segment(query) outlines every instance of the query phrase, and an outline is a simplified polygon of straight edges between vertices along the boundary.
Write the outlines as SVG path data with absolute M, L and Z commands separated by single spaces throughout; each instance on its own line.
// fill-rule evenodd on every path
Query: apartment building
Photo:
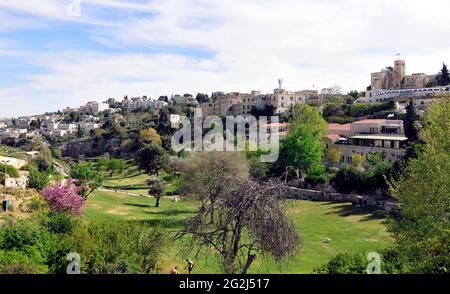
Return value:
M 340 165 L 351 165 L 353 154 L 359 154 L 365 156 L 374 153 L 384 153 L 388 162 L 394 162 L 403 158 L 406 152 L 407 140 L 404 133 L 403 121 L 399 120 L 375 119 L 367 119 L 343 125 L 331 124 L 328 127 L 328 133 L 325 137 L 326 146 L 327 150 L 334 148 L 340 151 L 341 156 Z
M 212 101 L 201 104 L 203 116 L 235 114 L 245 114 L 249 113 L 254 109 L 262 110 L 267 106 L 273 106 L 277 114 L 283 113 L 292 110 L 296 104 L 303 103 L 307 103 L 311 105 L 319 106 L 321 102 L 319 92 L 315 90 L 289 91 L 277 87 L 272 94 L 263 94 L 259 91 L 253 91 L 250 93 L 244 93 L 234 92 L 225 94 L 220 92 L 214 93 Z
M 109 109 L 109 104 L 107 103 L 99 103 L 95 101 L 90 101 L 92 102 L 89 102 L 85 105 L 80 107 L 79 110 L 80 112 L 94 115 L 107 110 Z
M 145 110 L 151 108 L 153 105 L 153 101 L 146 96 L 141 96 L 143 97 L 135 97 L 131 98 L 125 97 L 121 103 L 123 107 L 130 111 Z

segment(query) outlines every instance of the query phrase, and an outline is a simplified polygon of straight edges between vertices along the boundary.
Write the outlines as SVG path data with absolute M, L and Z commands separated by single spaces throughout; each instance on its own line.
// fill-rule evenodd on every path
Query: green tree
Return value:
M 37 168 L 31 168 L 29 171 L 29 178 L 28 176 L 29 187 L 33 188 L 39 191 L 40 191 L 49 185 L 49 176 L 48 174 L 44 172 L 40 172 Z
M 116 159 L 114 158 L 107 161 L 107 167 L 110 172 L 110 179 L 116 171 L 122 173 L 125 165 L 125 161 L 121 159 Z
M 100 173 L 97 172 L 92 164 L 87 162 L 82 162 L 84 163 L 76 164 L 72 165 L 70 175 L 75 181 L 76 185 L 81 188 L 81 195 L 86 198 L 93 192 L 101 186 L 103 181 L 103 178 Z
M 447 66 L 444 62 L 443 65 L 443 66 L 439 75 L 438 76 L 437 81 L 439 86 L 446 86 L 450 84 L 450 74 L 448 70 Z
M 416 130 L 415 122 L 417 119 L 417 114 L 416 116 L 414 105 L 412 100 L 410 100 L 406 108 L 406 114 L 404 118 L 404 129 L 405 135 L 408 139 L 408 142 L 411 144 L 417 141 L 418 139 L 417 128 Z
M 424 121 L 423 139 L 425 144 L 417 159 L 411 159 L 404 173 L 396 180 L 390 181 L 390 193 L 402 203 L 399 210 L 400 217 L 391 223 L 397 246 L 407 261 L 406 268 L 407 272 L 422 273 L 446 273 L 450 267 L 450 260 L 448 256 L 450 248 L 450 196 L 450 142 L 449 138 L 450 130 L 450 99 L 444 99 L 433 102 L 430 106 Z
M 356 154 L 352 154 L 352 166 L 357 169 L 359 169 L 361 166 L 364 160 L 364 156 L 354 153 Z
M 161 137 L 159 135 L 156 130 L 152 128 L 148 128 L 148 129 L 141 130 L 139 134 L 139 141 L 142 143 L 148 143 L 152 142 L 159 145 L 162 145 Z
M 357 99 L 361 97 L 361 93 L 355 90 L 353 90 L 349 92 L 348 91 L 347 95 L 353 97 L 351 98 Z
M 342 152 L 337 148 L 330 148 L 327 155 L 328 159 L 329 160 L 335 164 L 339 164 L 341 160 Z
M 154 197 L 155 197 L 156 201 L 155 207 L 160 207 L 160 200 L 165 194 L 166 182 L 158 177 L 156 176 L 152 176 L 148 181 L 149 189 L 148 194 Z
M 290 126 L 290 130 L 288 136 L 282 141 L 280 151 L 280 160 L 283 167 L 292 166 L 298 169 L 307 175 L 316 176 L 321 175 L 324 171 L 323 161 L 325 153 L 325 146 L 323 138 L 327 125 L 320 113 L 316 108 L 306 105 L 298 105 L 295 110 L 293 121 Z
M 164 169 L 167 165 L 169 160 L 167 154 L 163 148 L 159 145 L 155 143 L 151 142 L 143 145 L 143 146 L 140 150 L 137 155 L 137 163 L 140 168 L 145 171 L 149 174 L 154 174 L 158 175 L 160 170 Z
M 55 170 L 53 162 L 49 151 L 49 154 L 42 154 L 35 158 L 34 161 L 35 164 L 37 168 L 40 172 L 44 172 L 51 173 Z
M 365 104 L 358 103 L 351 106 L 350 107 L 348 110 L 349 115 L 352 117 L 359 117 L 364 116 L 367 114 L 369 107 Z

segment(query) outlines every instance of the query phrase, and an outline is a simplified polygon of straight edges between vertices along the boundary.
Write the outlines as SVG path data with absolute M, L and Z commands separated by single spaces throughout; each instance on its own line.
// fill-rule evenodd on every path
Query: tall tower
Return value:
M 405 60 L 396 60 L 394 64 L 393 83 L 393 87 L 397 89 L 401 89 L 402 83 L 406 75 L 406 73 Z

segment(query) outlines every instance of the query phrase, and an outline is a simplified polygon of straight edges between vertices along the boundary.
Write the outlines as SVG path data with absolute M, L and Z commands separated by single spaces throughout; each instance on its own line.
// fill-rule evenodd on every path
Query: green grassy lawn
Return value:
M 103 182 L 103 187 L 107 189 L 112 189 L 140 195 L 148 195 L 149 188 L 147 183 L 150 177 L 148 174 L 141 172 L 135 167 L 130 167 L 123 173 L 128 175 L 124 177 L 120 174 L 115 174 L 111 178 L 109 173 L 105 172 L 103 175 L 105 179 Z M 166 193 L 168 195 L 173 195 L 178 187 L 179 185 L 179 179 L 162 172 L 160 177 L 167 182 Z
M 368 209 L 355 208 L 347 203 L 314 202 L 294 200 L 290 200 L 286 203 L 289 216 L 295 224 L 303 240 L 303 247 L 297 254 L 284 260 L 279 264 L 269 258 L 258 257 L 251 268 L 250 273 L 310 273 L 319 266 L 327 262 L 330 258 L 339 253 L 350 252 L 361 252 L 365 253 L 389 246 L 391 239 L 384 224 L 385 220 L 381 214 L 376 211 Z M 142 222 L 152 226 L 161 226 L 174 232 L 181 228 L 184 220 L 196 211 L 197 203 L 193 201 L 184 199 L 176 203 L 166 199 L 162 199 L 160 208 L 154 208 L 155 200 L 151 198 L 144 198 L 128 196 L 120 194 L 96 191 L 90 197 L 86 205 L 84 217 L 85 221 L 116 221 L 125 220 Z M 175 264 L 183 270 L 185 258 L 193 258 L 193 252 L 182 250 L 183 246 L 180 240 L 169 245 L 164 255 L 162 263 L 163 273 L 167 273 Z M 220 273 L 220 267 L 212 251 L 199 258 L 195 269 L 196 273 Z M 324 241 L 327 238 L 331 238 L 331 243 L 325 245 Z

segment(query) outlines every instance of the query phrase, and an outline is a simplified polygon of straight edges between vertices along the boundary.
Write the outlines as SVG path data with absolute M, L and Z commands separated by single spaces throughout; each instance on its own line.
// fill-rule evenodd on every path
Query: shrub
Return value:
M 67 212 L 61 213 L 56 213 L 50 212 L 42 219 L 43 223 L 49 232 L 59 234 L 72 234 L 77 225 L 80 223 L 80 219 L 76 218 L 71 214 Z
M 369 108 L 370 107 L 365 104 L 355 104 L 351 106 L 350 107 L 348 111 L 348 112 L 351 117 L 361 117 L 366 115 L 368 111 Z
M 0 274 L 43 274 L 47 273 L 48 267 L 43 263 L 43 259 L 37 251 L 33 250 L 27 253 L 19 251 L 8 251 L 0 250 Z
M 29 171 L 29 178 L 28 176 L 29 183 L 29 187 L 37 190 L 40 191 L 49 185 L 49 178 L 48 174 L 44 172 L 40 172 L 39 170 L 35 168 L 31 168 Z
M 155 273 L 160 269 L 159 258 L 165 245 L 166 236 L 164 232 L 159 229 L 153 229 L 134 223 L 96 223 L 98 224 L 78 225 L 71 235 L 66 235 L 52 258 L 51 272 L 58 273 L 64 273 L 68 263 L 65 259 L 67 253 L 72 252 L 78 252 L 81 257 L 81 272 L 91 274 L 136 273 Z
M 80 189 L 74 186 L 74 180 L 67 180 L 66 184 L 57 183 L 50 187 L 44 189 L 41 193 L 42 197 L 47 201 L 49 206 L 52 211 L 56 213 L 69 212 L 76 215 L 82 215 L 82 208 L 84 204 L 84 198 L 78 194 Z
M 364 254 L 360 253 L 342 253 L 344 254 L 339 254 L 330 259 L 327 263 L 314 270 L 316 273 L 323 274 L 367 274 L 367 267 L 370 262 Z M 396 248 L 386 248 L 379 251 L 381 259 L 380 268 L 382 274 L 396 274 L 404 272 L 404 260 L 401 253 Z
M 13 178 L 17 178 L 19 177 L 19 173 L 17 169 L 14 167 L 10 165 L 6 165 L 6 174 Z M 0 173 L 5 173 L 5 165 L 1 163 L 0 164 Z
M 343 116 L 345 117 L 334 116 L 330 116 L 327 118 L 327 122 L 332 123 L 344 124 L 351 123 L 355 120 L 353 117 Z
M 365 273 L 366 269 L 368 263 L 364 255 L 359 253 L 355 254 L 343 253 L 345 254 L 339 254 L 332 258 L 328 263 L 317 269 L 314 271 L 320 274 L 361 274 Z
M 357 189 L 361 184 L 361 177 L 360 172 L 353 168 L 346 166 L 339 169 L 335 175 L 331 178 L 330 182 L 335 189 L 340 193 L 350 193 Z

